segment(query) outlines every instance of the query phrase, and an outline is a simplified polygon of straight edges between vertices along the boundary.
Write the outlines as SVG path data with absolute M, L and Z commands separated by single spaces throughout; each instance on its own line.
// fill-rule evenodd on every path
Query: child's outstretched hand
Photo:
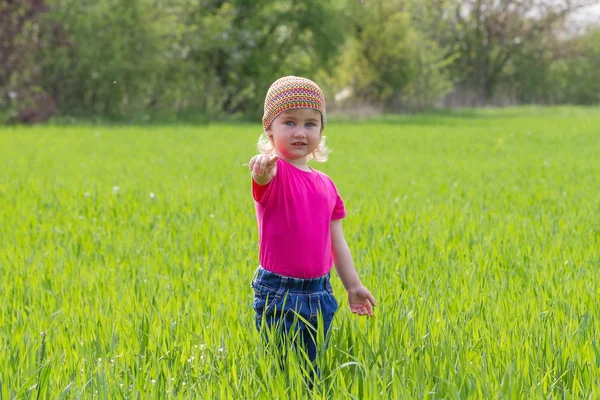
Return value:
M 352 312 L 361 316 L 366 315 L 373 317 L 373 311 L 372 307 L 376 307 L 376 303 L 374 298 L 368 289 L 363 286 L 359 286 L 359 287 L 348 290 L 348 301 L 350 308 Z
M 267 183 L 275 176 L 277 168 L 276 162 L 279 156 L 276 155 L 260 154 L 251 158 L 249 164 L 249 168 L 258 183 L 263 184 Z

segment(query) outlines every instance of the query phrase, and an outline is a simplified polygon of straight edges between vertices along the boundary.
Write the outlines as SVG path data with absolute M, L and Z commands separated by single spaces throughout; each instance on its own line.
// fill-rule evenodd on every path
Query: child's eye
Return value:
M 284 123 L 288 126 L 293 126 L 294 122 L 292 121 L 287 121 Z
M 310 122 L 305 125 L 308 127 L 313 127 L 316 125 L 312 122 Z

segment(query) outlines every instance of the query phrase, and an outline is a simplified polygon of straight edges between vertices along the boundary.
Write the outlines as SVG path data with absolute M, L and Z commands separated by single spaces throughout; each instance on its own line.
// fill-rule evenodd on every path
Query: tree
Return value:
M 57 111 L 55 101 L 39 86 L 40 76 L 40 70 L 35 60 L 35 55 L 39 48 L 40 36 L 40 16 L 48 9 L 44 0 L 3 0 L 0 4 L 0 44 L 0 107 L 9 109 L 8 120 L 19 120 L 23 122 L 37 122 L 44 121 Z
M 526 46 L 560 26 L 573 11 L 592 4 L 592 0 L 429 0 L 430 9 L 437 13 L 438 28 L 443 25 L 444 29 L 431 29 L 438 34 L 437 39 L 443 47 L 447 47 L 460 55 L 453 64 L 453 73 L 458 79 L 458 84 L 475 90 L 483 102 L 487 103 L 491 100 L 498 85 L 500 77 L 509 63 L 523 52 Z
M 382 106 L 389 111 L 417 111 L 434 106 L 439 97 L 444 95 L 451 87 L 447 74 L 445 53 L 436 43 L 421 32 L 419 25 L 415 24 L 415 15 L 422 11 L 418 2 L 411 3 L 404 0 L 371 0 L 367 2 L 349 2 L 346 32 L 349 32 L 340 65 L 338 83 L 345 89 L 350 89 L 353 94 L 353 102 L 365 103 L 371 106 Z
M 390 104 L 395 96 L 408 84 L 414 74 L 414 66 L 411 61 L 417 51 L 412 44 L 416 32 L 410 28 L 410 16 L 404 11 L 403 2 L 378 0 L 365 3 L 359 3 L 349 4 L 346 30 L 350 33 L 344 47 L 340 71 L 342 75 L 339 80 L 341 84 L 352 88 L 353 97 L 367 103 L 374 104 Z
M 45 21 L 46 28 L 62 23 L 66 27 L 70 45 L 62 47 L 57 37 L 46 35 L 40 53 L 39 63 L 43 72 L 44 86 L 57 101 L 59 105 L 74 114 L 85 115 L 95 115 L 116 118 L 137 116 L 145 111 L 152 100 L 151 94 L 168 59 L 164 55 L 165 42 L 155 34 L 162 31 L 160 24 L 165 24 L 168 17 L 162 8 L 151 7 L 155 1 L 147 0 L 47 0 L 52 9 Z
M 217 102 L 217 108 L 229 114 L 261 114 L 265 94 L 270 84 L 279 76 L 290 74 L 312 76 L 321 68 L 326 68 L 336 56 L 338 47 L 344 39 L 335 4 L 315 0 L 284 2 L 273 0 L 255 1 L 251 0 L 207 1 L 190 2 L 185 23 L 188 28 L 185 39 L 190 49 L 188 59 L 197 65 L 203 67 L 211 83 L 210 94 Z
M 552 83 L 553 94 L 561 103 L 582 104 L 600 104 L 600 29 L 596 27 L 581 35 L 563 40 L 562 45 L 563 53 L 558 53 L 561 57 L 556 59 L 551 65 L 549 71 L 549 79 Z

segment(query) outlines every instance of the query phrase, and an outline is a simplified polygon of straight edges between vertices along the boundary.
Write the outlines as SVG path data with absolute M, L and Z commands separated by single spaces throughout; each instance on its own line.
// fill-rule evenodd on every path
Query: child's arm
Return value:
M 373 316 L 372 306 L 376 306 L 375 300 L 369 290 L 362 285 L 355 269 L 350 250 L 343 233 L 341 220 L 332 220 L 330 226 L 332 242 L 332 248 L 335 268 L 348 294 L 348 301 L 352 312 L 361 315 L 368 315 Z
M 252 172 L 252 176 L 255 182 L 261 185 L 267 185 L 276 174 L 277 170 L 276 162 L 279 156 L 276 155 L 260 154 L 251 158 L 249 164 L 249 168 Z

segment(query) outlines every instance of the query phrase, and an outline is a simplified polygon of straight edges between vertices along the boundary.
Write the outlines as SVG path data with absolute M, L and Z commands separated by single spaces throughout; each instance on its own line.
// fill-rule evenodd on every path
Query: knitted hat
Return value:
M 310 108 L 321 112 L 322 125 L 321 130 L 325 129 L 326 121 L 326 108 L 324 96 L 318 85 L 309 79 L 293 76 L 286 76 L 275 81 L 268 90 L 264 105 L 264 114 L 262 119 L 263 127 L 265 131 L 269 128 L 274 119 L 281 113 L 290 109 Z

